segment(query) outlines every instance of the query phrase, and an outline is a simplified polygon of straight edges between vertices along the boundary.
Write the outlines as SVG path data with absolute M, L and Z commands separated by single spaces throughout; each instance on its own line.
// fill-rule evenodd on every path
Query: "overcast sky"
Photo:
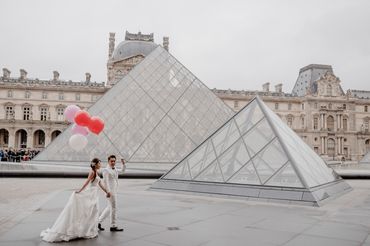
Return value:
M 133 32 L 154 33 L 155 42 L 162 44 L 162 36 L 170 36 L 170 52 L 210 88 L 255 90 L 260 89 L 263 83 L 271 81 L 271 85 L 282 83 L 284 92 L 290 92 L 293 87 L 300 68 L 313 63 L 332 65 L 336 76 L 341 79 L 343 90 L 354 89 L 370 90 L 370 1 L 366 0 L 289 0 L 221 1 L 209 0 L 164 1 L 160 0 L 142 1 L 107 0 L 101 1 L 83 0 L 0 0 L 0 66 L 10 69 L 13 77 L 19 77 L 19 68 L 25 68 L 30 78 L 50 79 L 54 70 L 60 71 L 60 79 L 78 81 L 84 80 L 86 72 L 91 72 L 93 81 L 106 81 L 106 67 L 109 32 L 116 32 L 116 46 L 123 40 L 125 31 Z

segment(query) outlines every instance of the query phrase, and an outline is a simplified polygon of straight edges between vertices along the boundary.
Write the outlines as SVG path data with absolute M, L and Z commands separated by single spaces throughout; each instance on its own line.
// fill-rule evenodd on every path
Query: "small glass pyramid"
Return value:
M 164 189 L 205 192 L 209 189 L 210 193 L 215 193 L 215 187 L 220 187 L 219 194 L 257 197 L 286 200 L 293 200 L 316 203 L 324 199 L 321 192 L 313 192 L 324 186 L 331 187 L 324 191 L 326 197 L 330 193 L 337 193 L 351 188 L 336 175 L 315 152 L 270 109 L 257 97 L 230 119 L 199 146 L 152 186 L 153 189 Z M 252 192 L 245 195 L 246 187 Z M 271 194 L 266 197 L 262 194 Z
M 114 154 L 124 157 L 128 163 L 150 163 L 159 164 L 168 163 L 172 164 L 167 170 L 180 160 L 234 114 L 232 110 L 185 67 L 163 48 L 159 46 L 153 51 L 148 56 L 107 92 L 93 105 L 88 110 L 89 114 L 101 117 L 105 122 L 105 127 L 102 133 L 98 136 L 90 134 L 88 138 L 88 145 L 80 152 L 75 151 L 67 144 L 71 134 L 71 126 L 67 129 L 33 160 L 36 162 L 73 163 L 89 162 L 94 156 L 105 160 L 109 154 Z

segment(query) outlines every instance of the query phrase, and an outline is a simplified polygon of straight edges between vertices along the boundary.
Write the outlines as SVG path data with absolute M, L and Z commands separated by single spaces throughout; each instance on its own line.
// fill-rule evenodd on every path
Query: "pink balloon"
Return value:
M 69 122 L 73 123 L 74 122 L 75 114 L 81 109 L 78 106 L 74 105 L 70 105 L 65 109 L 64 113 L 65 117 Z
M 72 130 L 73 135 L 78 134 L 82 134 L 80 135 L 86 136 L 88 135 L 88 131 L 86 127 L 80 126 L 76 124 L 75 123 L 72 127 L 71 132 Z

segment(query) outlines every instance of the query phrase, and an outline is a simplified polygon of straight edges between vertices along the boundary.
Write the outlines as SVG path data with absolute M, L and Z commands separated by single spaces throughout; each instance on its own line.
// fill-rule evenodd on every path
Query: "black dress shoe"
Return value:
M 117 232 L 125 230 L 122 228 L 114 227 L 110 227 L 110 231 L 114 231 Z
M 98 225 L 98 229 L 102 231 L 106 230 L 102 227 L 101 228 L 101 224 L 99 222 Z

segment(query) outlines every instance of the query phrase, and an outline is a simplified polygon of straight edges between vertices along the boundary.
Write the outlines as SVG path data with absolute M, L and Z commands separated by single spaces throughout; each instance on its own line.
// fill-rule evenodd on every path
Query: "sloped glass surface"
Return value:
M 199 181 L 218 182 L 224 182 L 223 176 L 222 175 L 221 170 L 218 164 L 217 160 L 215 160 L 202 172 L 196 177 L 195 178 L 194 180 Z
M 255 100 L 254 100 L 242 110 L 235 116 L 235 120 L 240 130 L 241 134 L 243 134 L 246 132 L 258 122 L 263 118 L 263 114 Z
M 328 167 L 324 161 L 292 130 L 288 126 L 282 122 L 280 118 L 268 108 L 265 104 L 261 103 L 261 105 L 267 113 L 276 128 L 278 132 L 282 142 L 287 146 L 287 150 L 292 159 L 291 162 L 301 174 L 308 186 L 312 187 L 327 183 L 336 180 L 335 176 L 332 169 Z
M 268 179 L 279 169 L 288 161 L 288 159 L 281 146 L 277 139 L 276 139 L 268 145 L 255 156 L 252 160 L 254 164 L 261 181 L 263 183 Z
M 205 147 L 199 149 L 192 155 L 188 158 L 188 161 L 192 178 L 194 178 L 199 175 L 199 173 L 207 167 L 210 163 L 216 159 L 216 156 L 211 142 L 209 140 L 208 143 L 202 146 L 204 146 Z
M 165 176 L 166 179 L 170 179 L 185 180 L 190 180 L 191 178 L 188 165 L 187 166 L 187 161 L 185 161 L 181 163 L 181 165 L 176 166 L 172 171 Z
M 243 168 L 232 176 L 228 181 L 228 183 L 245 184 L 257 185 L 261 185 L 261 182 L 257 174 L 254 166 L 252 162 L 253 161 L 249 161 Z
M 262 119 L 248 132 L 247 132 L 243 138 L 246 145 L 251 156 L 253 156 L 258 152 L 274 138 L 275 136 L 271 128 L 266 119 Z
M 335 179 L 333 172 L 325 163 L 301 138 L 282 122 L 280 118 L 267 107 L 259 98 L 255 98 L 252 102 L 239 112 L 185 158 L 189 162 L 193 181 L 203 181 L 230 184 L 241 184 L 269 187 L 276 192 L 276 187 L 304 188 L 304 189 L 328 183 Z M 207 166 L 203 163 L 207 160 Z M 208 154 L 210 158 L 206 159 Z M 182 161 L 179 165 L 183 165 Z
M 239 170 L 250 158 L 248 154 L 245 146 L 242 140 L 240 139 L 236 143 L 229 148 L 223 155 L 218 158 L 223 175 L 225 180 L 227 180 Z
M 274 176 L 269 179 L 265 184 L 266 185 L 276 186 L 291 187 L 303 188 L 304 187 L 292 166 L 290 162 L 287 162 L 278 172 L 274 174 Z
M 212 137 L 212 140 L 214 144 L 216 153 L 218 155 L 222 154 L 225 150 L 229 148 L 236 140 L 240 138 L 240 135 L 235 123 L 234 120 L 231 120 Z
M 113 154 L 120 156 L 124 155 L 128 162 L 172 163 L 180 161 L 183 157 L 191 151 L 235 113 L 227 106 L 211 91 L 188 70 L 164 49 L 159 46 L 108 91 L 93 105 L 88 110 L 90 114 L 101 117 L 105 123 L 104 131 L 98 136 L 90 134 L 88 138 L 88 145 L 80 152 L 75 151 L 69 147 L 68 142 L 71 135 L 71 126 L 61 134 L 43 151 L 34 159 L 37 161 L 85 161 L 89 162 L 92 158 L 97 157 L 105 160 L 108 155 Z

